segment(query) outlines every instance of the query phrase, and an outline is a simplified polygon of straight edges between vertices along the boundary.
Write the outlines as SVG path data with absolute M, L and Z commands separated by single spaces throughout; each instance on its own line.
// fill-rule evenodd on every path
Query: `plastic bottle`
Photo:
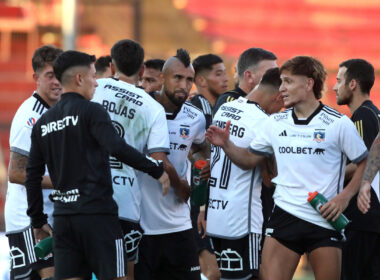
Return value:
M 203 205 L 206 203 L 207 195 L 207 180 L 202 180 L 200 177 L 200 172 L 203 167 L 207 164 L 207 161 L 203 160 L 199 160 L 194 163 L 191 174 L 191 185 L 192 189 L 191 202 L 192 205 L 199 206 Z
M 50 236 L 48 236 L 35 245 L 34 248 L 35 253 L 38 258 L 43 258 L 45 257 L 52 252 L 53 242 L 53 238 Z
M 312 192 L 314 193 L 309 192 L 308 202 L 311 204 L 314 209 L 320 213 L 320 209 L 324 204 L 328 202 L 328 200 L 321 194 L 316 191 Z M 338 233 L 343 231 L 350 221 L 348 220 L 344 214 L 340 214 L 340 215 L 336 221 L 328 220 L 327 220 L 336 231 L 337 229 Z

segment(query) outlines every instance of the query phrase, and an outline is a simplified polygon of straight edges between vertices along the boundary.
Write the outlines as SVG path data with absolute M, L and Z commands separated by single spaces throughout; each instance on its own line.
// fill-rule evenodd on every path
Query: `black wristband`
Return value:
M 162 176 L 164 172 L 164 168 L 163 163 L 161 160 L 158 160 L 157 163 L 158 164 L 154 167 L 152 169 L 149 173 L 149 175 L 156 179 L 158 179 Z
M 45 224 L 47 224 L 47 220 L 48 216 L 45 214 L 41 214 L 43 215 L 38 217 L 32 218 L 31 223 L 32 227 L 35 228 L 43 228 L 41 227 Z

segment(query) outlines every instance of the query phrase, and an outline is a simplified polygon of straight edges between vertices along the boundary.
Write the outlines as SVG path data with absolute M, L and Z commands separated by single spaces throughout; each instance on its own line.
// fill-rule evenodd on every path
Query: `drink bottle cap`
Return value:
M 318 192 L 316 191 L 312 192 L 309 192 L 309 195 L 307 200 L 309 201 L 307 202 L 311 202 L 318 194 Z
M 199 170 L 203 168 L 207 163 L 207 161 L 205 160 L 199 160 L 194 163 L 194 167 Z

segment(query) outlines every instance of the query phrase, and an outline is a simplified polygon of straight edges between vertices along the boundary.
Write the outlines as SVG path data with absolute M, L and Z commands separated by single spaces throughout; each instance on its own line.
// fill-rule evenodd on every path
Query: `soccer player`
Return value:
M 144 56 L 144 51 L 140 44 L 131 40 L 120 40 L 111 48 L 112 64 L 117 79 L 113 78 L 99 79 L 97 87 L 92 101 L 100 103 L 109 114 L 113 124 L 120 136 L 125 139 L 127 143 L 141 152 L 147 152 L 152 158 L 164 158 L 169 151 L 169 136 L 164 108 L 143 90 L 136 87 L 143 64 Z M 134 263 L 138 245 L 141 239 L 143 232 L 139 224 L 140 218 L 140 212 L 141 196 L 138 172 L 134 169 L 111 157 L 110 161 L 114 198 L 118 206 L 119 219 L 123 230 L 128 261 L 128 278 L 133 280 Z
M 97 79 L 103 78 L 107 78 L 112 76 L 111 63 L 111 56 L 107 55 L 109 56 L 103 56 L 98 58 L 95 63 L 96 75 Z
M 275 154 L 278 174 L 272 181 L 277 185 L 274 195 L 275 207 L 267 226 L 259 278 L 266 280 L 273 279 L 292 279 L 294 272 L 303 253 L 307 252 L 316 280 L 340 280 L 341 260 L 341 235 L 326 220 L 336 220 L 345 209 L 359 187 L 368 152 L 353 123 L 345 116 L 320 102 L 326 73 L 322 64 L 316 59 L 305 56 L 298 56 L 285 62 L 280 69 L 282 83 L 280 89 L 286 109 L 283 113 L 274 114 L 260 126 L 261 132 L 253 140 L 248 149 L 236 146 L 229 139 L 230 120 L 224 130 L 212 125 L 207 132 L 207 137 L 213 145 L 221 146 L 232 162 L 245 169 L 254 168 L 267 155 Z M 319 213 L 307 202 L 308 192 L 318 191 L 330 201 L 321 208 Z M 349 184 L 342 190 L 347 156 L 352 162 L 357 164 L 357 168 Z
M 141 225 L 144 231 L 143 237 L 139 246 L 138 261 L 135 267 L 135 279 L 139 280 L 160 279 L 200 279 L 200 270 L 196 246 L 190 216 L 189 204 L 177 195 L 172 188 L 166 197 L 158 195 L 156 183 L 144 174 L 141 184 L 142 199 L 141 206 Z M 202 151 L 205 138 L 205 119 L 201 111 L 189 103 L 185 102 L 192 87 L 194 76 L 194 70 L 190 62 L 189 54 L 184 49 L 179 49 L 174 57 L 169 58 L 163 67 L 164 79 L 162 90 L 156 97 L 157 101 L 162 104 L 166 112 L 167 122 L 169 130 L 170 146 L 170 152 L 169 159 L 175 167 L 179 175 L 182 179 L 187 179 L 188 164 L 187 157 L 191 148 L 196 146 Z
M 54 274 L 53 261 L 52 255 L 44 259 L 38 260 L 34 253 L 33 247 L 35 243 L 35 239 L 43 239 L 46 235 L 37 236 L 33 237 L 33 233 L 30 224 L 30 220 L 26 213 L 27 207 L 27 200 L 25 188 L 26 172 L 26 167 L 29 154 L 31 141 L 30 137 L 33 126 L 40 117 L 44 113 L 59 100 L 62 91 L 61 86 L 54 74 L 52 65 L 54 60 L 62 51 L 62 50 L 53 46 L 43 46 L 36 50 L 32 59 L 32 66 L 34 71 L 33 78 L 36 83 L 36 90 L 31 97 L 24 101 L 17 111 L 12 122 L 10 136 L 10 159 L 8 172 L 9 181 L 5 205 L 5 215 L 6 233 L 9 242 L 11 261 L 11 266 L 10 279 L 38 279 L 38 275 L 42 279 L 52 278 Z M 51 190 L 44 189 L 44 206 L 49 218 L 49 223 L 52 223 L 53 203 L 47 198 Z M 43 178 L 42 184 L 43 188 L 53 188 L 48 173 Z
M 212 108 L 214 105 L 217 98 L 228 89 L 228 79 L 223 61 L 219 56 L 212 54 L 206 54 L 198 57 L 193 61 L 193 65 L 195 73 L 195 77 L 194 82 L 197 88 L 197 94 L 188 101 L 199 108 L 203 113 L 206 119 L 206 130 L 212 122 Z M 207 278 L 211 280 L 220 278 L 220 272 L 208 238 L 202 238 L 197 232 L 196 239 L 198 248 L 201 271 Z M 199 207 L 192 205 L 191 210 L 191 216 L 194 228 L 198 233 L 198 226 L 201 227 L 201 234 L 205 235 L 204 228 L 203 230 L 205 211 L 205 206 Z M 209 173 L 204 175 L 204 171 L 200 173 L 202 177 L 208 175 L 206 179 L 208 179 Z M 201 216 L 197 219 L 201 209 Z M 203 170 L 209 170 L 209 164 L 208 167 Z M 197 225 L 198 220 L 201 222 Z
M 207 216 L 207 234 L 211 239 L 222 275 L 222 279 L 257 279 L 259 275 L 259 268 L 261 256 L 261 245 L 263 220 L 261 196 L 262 181 L 260 167 L 246 170 L 240 168 L 231 161 L 220 147 L 213 147 L 211 155 L 211 176 L 209 180 L 210 191 Z M 277 113 L 283 106 L 283 101 L 279 89 L 281 82 L 279 68 L 274 68 L 268 70 L 261 79 L 260 84 L 245 98 L 240 96 L 238 99 L 222 105 L 214 117 L 213 124 L 219 127 L 224 128 L 228 120 L 232 119 L 230 133 L 230 141 L 240 147 L 247 148 L 253 139 L 261 133 L 260 124 L 270 117 L 266 114 Z
M 95 57 L 76 51 L 65 51 L 54 61 L 54 73 L 63 86 L 63 92 L 61 100 L 38 120 L 33 129 L 31 149 L 27 167 L 27 176 L 26 185 L 28 204 L 28 211 L 34 232 L 52 232 L 43 213 L 41 186 L 41 178 L 47 165 L 55 190 L 49 196 L 54 203 L 54 231 L 55 279 L 88 279 L 90 272 L 94 272 L 98 279 L 125 279 L 125 252 L 122 231 L 117 216 L 117 205 L 113 199 L 109 161 L 110 154 L 132 167 L 148 173 L 155 178 L 160 178 L 163 193 L 167 193 L 170 183 L 161 163 L 146 157 L 130 146 L 118 135 L 111 122 L 108 114 L 102 106 L 91 101 L 97 84 L 94 65 Z
M 229 102 L 240 97 L 244 97 L 257 85 L 258 85 L 264 73 L 269 69 L 278 67 L 276 62 L 277 58 L 272 52 L 259 48 L 249 48 L 242 53 L 239 58 L 237 64 L 238 86 L 234 90 L 226 92 L 220 96 L 217 100 L 213 109 L 213 116 L 222 104 Z
M 142 81 L 141 85 L 144 90 L 148 93 L 152 93 L 160 91 L 162 87 L 163 83 L 163 76 L 162 69 L 165 62 L 164 60 L 160 59 L 152 59 L 144 62 L 144 66 L 145 66 L 142 76 Z
M 277 67 L 277 57 L 271 52 L 267 50 L 259 48 L 249 48 L 242 53 L 239 58 L 236 66 L 238 83 L 234 90 L 226 92 L 218 98 L 213 109 L 213 115 L 215 115 L 220 106 L 227 102 L 229 102 L 240 97 L 244 97 L 254 89 L 259 83 L 263 75 L 268 69 Z M 262 164 L 268 167 L 262 168 L 263 176 L 263 186 L 261 195 L 263 208 L 262 209 L 264 217 L 264 227 L 273 209 L 273 199 L 272 197 L 274 189 L 270 182 L 272 172 L 269 168 L 270 164 Z
M 342 255 L 342 279 L 380 279 L 380 251 L 375 248 L 380 248 L 380 225 L 377 220 L 380 215 L 379 192 L 379 176 L 377 175 L 371 183 L 371 208 L 365 215 L 360 212 L 357 206 L 357 196 L 355 195 L 351 200 L 345 214 L 351 221 L 345 231 L 347 239 L 343 246 Z M 337 77 L 337 81 L 334 87 L 337 95 L 337 105 L 347 105 L 352 113 L 351 119 L 354 123 L 359 133 L 369 150 L 379 131 L 379 122 L 380 112 L 370 99 L 369 95 L 375 79 L 374 67 L 368 62 L 362 59 L 351 59 L 340 63 Z M 346 166 L 346 176 L 349 171 L 349 178 L 357 167 L 352 163 Z
M 227 91 L 228 85 L 228 77 L 226 73 L 226 69 L 222 59 L 218 56 L 213 54 L 206 54 L 198 57 L 193 61 L 193 65 L 195 72 L 195 78 L 194 82 L 197 88 L 197 94 L 192 98 L 190 100 L 191 103 L 203 111 L 206 119 L 206 123 L 207 129 L 211 123 L 212 119 L 212 109 L 216 101 L 219 96 Z

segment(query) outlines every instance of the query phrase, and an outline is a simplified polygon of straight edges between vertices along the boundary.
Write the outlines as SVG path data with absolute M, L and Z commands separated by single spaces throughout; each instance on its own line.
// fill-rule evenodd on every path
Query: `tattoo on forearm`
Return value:
M 368 158 L 366 167 L 364 172 L 363 179 L 371 183 L 373 179 L 380 168 L 380 138 L 378 137 L 377 137 L 372 146 L 370 150 L 370 154 Z
M 22 173 L 26 172 L 27 160 L 28 162 L 28 157 L 25 156 L 15 152 L 11 152 L 11 168 L 15 171 Z

